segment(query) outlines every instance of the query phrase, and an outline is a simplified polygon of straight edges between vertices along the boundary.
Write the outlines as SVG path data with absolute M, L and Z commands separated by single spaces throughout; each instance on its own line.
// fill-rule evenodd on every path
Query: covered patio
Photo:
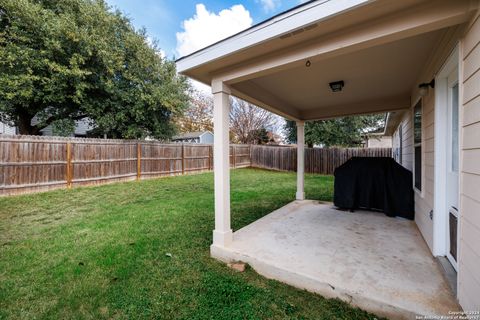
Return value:
M 332 209 L 332 205 L 305 200 L 304 185 L 304 122 L 349 115 L 390 112 L 394 115 L 409 109 L 419 97 L 418 84 L 430 82 L 432 70 L 439 60 L 449 57 L 452 39 L 462 31 L 474 8 L 469 1 L 381 0 L 319 1 L 309 2 L 177 61 L 177 66 L 180 73 L 211 86 L 214 97 L 214 127 L 215 225 L 211 255 L 224 261 L 245 261 L 261 274 L 330 297 L 337 297 L 369 311 L 393 318 L 410 318 L 416 315 L 445 315 L 460 308 L 415 223 L 370 212 L 344 212 Z M 229 124 L 230 94 L 297 122 L 297 184 L 296 201 L 233 233 L 230 221 Z M 343 83 L 339 91 L 331 83 Z
M 268 278 L 279 280 L 299 288 L 318 293 L 326 297 L 339 298 L 361 308 L 389 318 L 400 318 L 411 319 L 418 315 L 446 314 L 460 309 L 437 262 L 432 256 L 414 222 L 400 218 L 389 218 L 381 213 L 362 211 L 353 212 L 336 210 L 332 204 L 309 200 L 293 202 L 233 233 L 233 243 L 227 247 L 212 246 L 211 255 L 225 262 L 238 261 L 246 262 L 262 275 Z

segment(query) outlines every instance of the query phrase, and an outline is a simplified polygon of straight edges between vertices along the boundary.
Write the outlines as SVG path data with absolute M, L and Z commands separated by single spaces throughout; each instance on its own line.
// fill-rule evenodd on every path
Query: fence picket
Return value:
M 333 174 L 334 170 L 352 157 L 391 157 L 392 153 L 392 148 L 372 148 L 368 149 L 362 148 L 305 148 L 305 173 L 312 173 L 329 175 Z M 273 170 L 284 171 L 296 171 L 297 163 L 296 161 L 297 151 L 296 147 L 282 146 L 277 147 L 252 145 L 250 150 L 251 154 L 251 166 Z
M 52 137 L 0 135 L 0 195 L 7 195 L 49 190 L 53 189 L 128 180 L 135 180 L 207 171 L 213 169 L 213 146 L 202 144 L 168 144 L 155 141 L 143 141 Z M 248 166 L 285 171 L 296 171 L 297 151 L 295 147 L 246 145 L 231 145 L 230 160 L 231 166 L 239 168 Z M 305 168 L 307 173 L 332 174 L 334 169 L 353 156 L 391 156 L 391 148 L 373 149 L 315 149 L 305 149 Z

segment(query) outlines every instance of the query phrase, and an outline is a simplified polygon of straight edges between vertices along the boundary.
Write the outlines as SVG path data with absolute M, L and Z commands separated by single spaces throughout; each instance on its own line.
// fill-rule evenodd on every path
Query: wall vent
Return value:
M 319 26 L 317 25 L 319 24 L 315 23 L 299 29 L 293 31 L 284 35 L 280 36 L 280 39 L 286 39 L 297 35 L 302 33 L 306 31 L 309 31 Z

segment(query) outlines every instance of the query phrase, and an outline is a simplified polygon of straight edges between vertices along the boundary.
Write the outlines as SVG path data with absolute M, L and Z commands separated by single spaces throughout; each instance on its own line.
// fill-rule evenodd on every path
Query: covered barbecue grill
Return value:
M 414 197 L 412 185 L 412 173 L 396 162 L 393 158 L 381 157 L 353 157 L 335 170 L 334 197 L 334 205 L 340 208 L 353 210 L 362 208 L 363 209 L 379 210 L 392 217 L 398 216 L 412 220 L 414 219 Z

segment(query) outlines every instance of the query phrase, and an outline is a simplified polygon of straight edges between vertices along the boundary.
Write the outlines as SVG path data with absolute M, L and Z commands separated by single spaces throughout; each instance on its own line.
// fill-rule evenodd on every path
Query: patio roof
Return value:
M 410 93 L 417 84 L 419 72 L 426 64 L 432 51 L 451 29 L 468 20 L 472 7 L 469 1 L 384 0 L 380 1 L 348 0 L 323 1 L 310 2 L 188 56 L 177 60 L 178 72 L 209 85 L 218 80 L 228 86 L 232 94 L 280 115 L 295 120 L 313 120 L 353 114 L 372 113 L 410 108 Z M 345 85 L 342 92 L 331 92 L 329 82 L 343 80 Z

